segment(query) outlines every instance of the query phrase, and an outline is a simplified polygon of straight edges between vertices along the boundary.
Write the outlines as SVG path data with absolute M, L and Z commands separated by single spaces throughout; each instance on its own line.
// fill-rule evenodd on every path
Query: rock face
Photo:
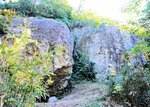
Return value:
M 56 21 L 52 19 L 44 19 L 46 18 L 40 19 L 36 18 L 32 17 L 33 18 L 26 18 L 27 23 L 29 23 L 29 28 L 31 31 L 31 37 L 41 43 L 42 45 L 39 47 L 41 52 L 52 51 L 52 50 L 57 48 L 58 49 L 63 47 L 65 49 L 61 50 L 61 49 L 57 51 L 52 55 L 53 59 L 52 60 L 53 63 L 50 68 L 50 71 L 53 71 L 55 75 L 52 77 L 53 83 L 50 87 L 49 85 L 50 94 L 54 95 L 62 89 L 66 87 L 68 83 L 68 79 L 70 79 L 72 72 L 73 58 L 72 60 L 73 46 L 73 40 L 70 31 L 67 26 L 62 23 Z M 10 28 L 9 26 L 9 31 L 13 33 L 14 34 L 18 34 L 22 32 L 22 29 L 19 27 L 21 23 L 23 26 L 24 18 L 19 18 L 21 19 L 15 19 L 13 20 L 13 24 Z
M 91 62 L 95 63 L 95 67 L 94 68 L 95 72 L 97 72 L 97 78 L 99 78 L 99 74 L 103 71 L 107 69 L 110 64 L 112 66 L 114 70 L 118 70 L 122 65 L 123 64 L 121 60 L 121 58 L 124 52 L 129 49 L 134 47 L 137 42 L 136 35 L 129 36 L 131 35 L 127 32 L 120 32 L 120 31 L 117 27 L 111 26 L 102 26 L 98 29 L 95 29 L 88 27 L 83 28 L 79 30 L 79 29 L 74 30 L 74 32 L 73 34 L 77 35 L 75 39 L 76 39 L 76 48 L 82 52 L 86 53 L 89 56 L 87 56 Z

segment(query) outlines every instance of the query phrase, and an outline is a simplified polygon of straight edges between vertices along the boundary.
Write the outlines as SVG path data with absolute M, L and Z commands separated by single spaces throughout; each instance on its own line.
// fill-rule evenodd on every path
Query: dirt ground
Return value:
M 114 102 L 110 101 L 110 98 L 108 97 L 104 97 L 107 96 L 108 92 L 108 86 L 105 85 L 97 82 L 91 83 L 93 82 L 88 82 L 84 83 L 75 85 L 71 93 L 65 96 L 61 99 L 56 101 L 56 102 L 49 104 L 48 103 L 42 104 L 38 104 L 38 106 L 37 107 L 124 107 L 120 105 L 119 105 Z M 90 106 L 92 102 L 93 103 L 101 103 L 103 106 L 98 105 L 94 106 L 95 105 L 91 106 Z M 104 98 L 106 99 L 102 101 L 103 98 Z

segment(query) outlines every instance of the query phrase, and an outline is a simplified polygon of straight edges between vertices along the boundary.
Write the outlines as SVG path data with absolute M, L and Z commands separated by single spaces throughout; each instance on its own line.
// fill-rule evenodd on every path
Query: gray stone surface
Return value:
M 48 99 L 48 103 L 55 103 L 58 99 L 54 96 L 53 96 Z
M 50 94 L 54 94 L 58 92 L 62 89 L 66 87 L 71 76 L 72 72 L 73 58 L 72 60 L 73 46 L 73 39 L 71 35 L 70 31 L 67 26 L 62 23 L 55 21 L 57 20 L 42 18 L 43 19 L 34 18 L 36 17 L 32 17 L 30 18 L 25 18 L 13 19 L 13 24 L 10 28 L 9 26 L 9 31 L 14 34 L 18 34 L 22 32 L 22 28 L 23 27 L 19 27 L 21 23 L 21 26 L 23 25 L 23 21 L 26 20 L 28 24 L 28 27 L 31 32 L 31 37 L 36 40 L 40 43 L 42 44 L 39 48 L 41 53 L 43 53 L 47 51 L 51 51 L 54 49 L 62 47 L 64 48 L 63 50 L 59 50 L 57 51 L 52 55 L 53 59 L 52 63 L 54 64 L 50 65 L 50 71 L 53 71 L 55 75 L 53 77 L 52 75 L 53 85 L 49 86 Z
M 130 33 L 126 31 L 122 32 L 116 27 L 114 26 L 101 26 L 100 28 L 96 29 L 94 29 L 90 27 L 85 27 L 81 29 L 74 29 L 73 33 L 75 37 L 74 39 L 76 40 L 76 44 L 75 48 L 87 54 L 87 58 L 92 62 L 95 63 L 95 67 L 94 68 L 95 72 L 97 72 L 97 78 L 99 78 L 99 74 L 103 71 L 107 69 L 109 64 L 111 64 L 114 68 L 116 71 L 121 67 L 123 63 L 121 60 L 121 58 L 125 51 L 130 50 L 128 49 L 133 48 L 138 41 L 136 38 L 136 35 L 130 35 Z M 135 63 L 137 61 L 136 59 Z

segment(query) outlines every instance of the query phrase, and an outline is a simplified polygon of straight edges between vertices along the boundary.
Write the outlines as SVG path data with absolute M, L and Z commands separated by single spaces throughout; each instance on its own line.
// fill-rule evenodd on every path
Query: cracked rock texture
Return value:
M 75 38 L 74 38 L 76 42 L 75 48 L 82 52 L 86 54 L 89 61 L 95 63 L 94 69 L 97 74 L 97 78 L 100 78 L 100 74 L 104 71 L 107 70 L 108 66 L 111 65 L 115 71 L 118 70 L 124 64 L 122 60 L 121 59 L 122 55 L 129 49 L 134 47 L 138 41 L 138 40 L 136 37 L 136 35 L 132 35 L 128 32 L 127 31 L 121 32 L 117 27 L 113 26 L 102 26 L 97 29 L 96 29 L 89 27 L 84 27 L 81 29 L 74 29 L 73 33 Z M 135 63 L 142 59 L 140 58 L 136 58 L 131 62 L 134 63 Z
M 57 93 L 67 86 L 68 82 L 69 78 L 70 79 L 72 73 L 73 57 L 72 59 L 73 47 L 73 39 L 71 35 L 70 31 L 66 25 L 57 21 L 56 20 L 43 18 L 39 19 L 35 17 L 31 17 L 29 18 L 25 18 L 13 19 L 13 23 L 10 28 L 9 26 L 9 31 L 14 34 L 18 34 L 22 32 L 23 28 L 18 26 L 23 26 L 24 24 L 24 20 L 26 20 L 28 24 L 27 24 L 29 29 L 31 33 L 31 37 L 35 40 L 42 44 L 39 48 L 41 53 L 43 53 L 47 51 L 52 51 L 53 49 L 57 49 L 55 53 L 51 56 L 49 57 L 52 57 L 52 65 L 50 65 L 50 72 L 54 72 L 54 74 L 56 75 L 52 76 L 53 83 L 50 87 L 49 85 L 50 96 L 51 94 L 53 95 L 57 94 Z

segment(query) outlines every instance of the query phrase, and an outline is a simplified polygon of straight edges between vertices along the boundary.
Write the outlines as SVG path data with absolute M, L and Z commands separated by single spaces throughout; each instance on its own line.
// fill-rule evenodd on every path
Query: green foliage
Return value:
M 141 10 L 141 6 L 144 1 L 147 1 L 145 0 L 130 0 L 125 7 L 123 7 L 122 11 L 133 14 L 134 13 L 139 14 Z
M 150 52 L 149 41 L 142 41 L 144 42 L 140 42 L 136 44 L 136 47 L 129 50 L 128 53 L 136 56 L 137 55 L 144 54 L 144 55 L 148 62 L 149 60 L 150 62 L 150 58 L 149 55 L 150 57 Z
M 86 59 L 86 55 L 85 54 L 78 51 L 79 50 L 74 50 L 74 56 L 73 54 L 74 62 L 73 70 L 72 79 L 75 80 L 77 82 L 81 81 L 82 80 L 94 80 L 95 78 L 95 74 L 93 68 L 94 66 L 95 65 L 87 60 Z
M 130 64 L 126 64 L 121 70 L 120 73 L 119 78 L 115 78 L 111 81 L 112 83 L 110 87 L 111 93 L 112 98 L 116 100 L 116 101 L 120 103 L 120 102 L 124 104 L 125 105 L 129 106 L 144 107 L 148 107 L 150 100 L 150 72 L 150 68 L 144 67 L 143 67 L 139 65 L 133 66 L 135 67 L 130 66 Z M 117 79 L 119 80 L 114 80 Z
M 25 15 L 34 16 L 36 12 L 35 9 L 35 4 L 31 1 L 33 0 L 20 0 L 17 2 L 12 2 L 8 3 L 5 5 L 4 5 L 6 9 L 10 9 L 15 11 L 19 13 L 17 14 Z
M 72 17 L 71 19 L 72 23 L 71 27 L 73 28 L 76 27 L 81 28 L 85 26 L 91 26 L 95 28 L 99 28 L 99 26 L 103 24 L 112 25 L 118 25 L 118 22 L 113 20 L 111 20 L 107 18 L 101 16 L 97 16 L 94 12 L 90 11 L 82 11 L 78 12 L 72 12 L 71 18 Z
M 69 27 L 71 15 L 72 10 L 70 6 L 68 4 L 66 0 L 45 0 L 38 4 L 34 2 L 32 1 L 34 0 L 20 0 L 17 2 L 12 2 L 6 3 L 0 7 L 3 9 L 9 9 L 14 10 L 19 14 L 22 16 L 36 16 L 49 18 L 53 18 L 58 20 L 62 20 L 61 21 L 66 23 Z
M 128 25 L 121 26 L 121 29 L 127 30 L 131 32 L 129 33 L 136 34 L 137 34 L 139 38 L 142 41 L 137 44 L 136 43 L 136 47 L 130 50 L 129 53 L 136 55 L 138 55 L 142 53 L 144 54 L 146 59 L 149 61 L 150 61 L 150 25 L 149 27 L 150 23 L 150 11 L 149 13 L 150 7 L 150 2 L 146 0 L 132 0 L 128 3 L 130 4 L 124 8 L 124 11 L 131 14 L 136 14 L 138 17 L 138 19 L 134 18 L 134 20 L 131 20 L 128 24 Z M 145 8 L 141 8 L 142 4 L 142 3 L 146 3 Z
M 150 29 L 150 2 L 149 0 L 146 4 L 146 5 L 143 11 L 142 12 L 143 14 L 142 19 L 141 17 L 139 21 L 142 25 L 142 26 L 148 29 Z
M 16 17 L 16 13 L 14 11 L 8 10 L 4 9 L 6 10 L 0 10 L 0 34 L 3 34 L 7 32 L 7 24 L 11 24 L 11 19 L 14 17 Z
M 135 16 L 132 21 L 134 22 L 137 21 L 136 23 L 141 24 L 143 28 L 144 27 L 148 29 L 150 28 L 149 24 L 150 22 L 150 11 L 149 13 L 150 7 L 150 1 L 146 0 L 131 0 L 127 3 L 129 4 L 125 6 L 122 10 L 127 13 L 131 15 L 137 16 L 137 19 L 135 19 Z
M 20 0 L 17 2 L 11 2 L 11 1 L 7 3 L 3 3 L 5 4 L 1 5 L 1 9 L 8 9 L 16 11 L 18 14 L 25 16 L 26 15 L 30 16 L 34 16 L 36 13 L 35 8 L 35 4 L 31 1 L 33 0 Z
M 147 60 L 148 62 L 144 66 L 142 65 L 137 65 L 131 66 L 130 61 L 130 59 L 128 59 L 126 64 L 122 67 L 120 72 L 116 77 L 111 80 L 110 89 L 113 100 L 114 99 L 119 102 L 121 102 L 125 105 L 127 106 L 146 107 L 150 105 L 150 71 L 150 67 L 149 63 L 150 59 L 150 41 L 149 20 L 149 2 L 145 1 L 146 0 L 131 0 L 128 5 L 128 6 L 124 8 L 124 11 L 134 16 L 134 15 L 138 16 L 139 19 L 133 18 L 134 20 L 131 19 L 128 24 L 119 26 L 120 29 L 122 30 L 126 30 L 133 34 L 137 34 L 137 35 L 140 40 L 140 42 L 136 44 L 135 48 L 133 48 L 127 51 L 126 53 L 133 56 L 134 57 L 144 54 L 144 56 Z M 141 10 L 141 5 L 144 1 L 147 3 L 146 8 L 143 9 L 145 10 Z
M 89 26 L 90 25 L 94 27 L 98 27 L 100 25 L 102 18 L 97 16 L 92 12 L 88 11 L 82 11 L 78 13 L 74 12 L 72 14 L 72 18 L 73 24 L 72 22 L 73 25 L 71 26 L 76 27 L 83 27 L 88 25 Z
M 33 107 L 36 100 L 36 98 L 38 98 L 42 96 L 47 93 L 46 92 L 47 84 L 51 84 L 52 83 L 51 78 L 52 72 L 49 71 L 49 66 L 53 64 L 52 63 L 50 56 L 52 55 L 52 52 L 42 54 L 38 49 L 39 44 L 36 41 L 29 39 L 30 34 L 30 30 L 25 27 L 27 26 L 25 26 L 23 31 L 22 34 L 19 34 L 14 36 L 10 35 L 12 37 L 10 38 L 4 37 L 0 46 L 0 89 L 1 107 L 4 105 L 4 107 L 9 107 L 13 106 L 20 107 Z M 44 78 L 45 76 L 49 78 L 47 80 L 45 83 Z M 29 53 L 33 55 L 30 55 L 30 56 L 26 53 Z M 30 46 L 29 48 L 30 44 L 32 44 L 31 47 Z M 24 23 L 26 24 L 26 20 Z M 30 48 L 29 50 L 27 49 Z
M 69 5 L 66 0 L 45 0 L 38 4 L 34 2 L 31 0 L 20 0 L 17 2 L 13 2 L 5 3 L 4 5 L 0 5 L 0 8 L 3 9 L 9 9 L 14 10 L 19 14 L 22 16 L 36 16 L 40 17 L 53 18 L 59 21 L 63 22 L 68 25 L 69 28 L 72 29 L 75 27 L 81 27 L 85 26 L 90 25 L 94 27 L 98 28 L 100 24 L 107 24 L 105 23 L 111 24 L 113 23 L 114 25 L 114 21 L 112 21 L 109 19 L 102 17 L 98 16 L 94 13 L 90 11 L 82 11 L 78 12 L 74 11 L 73 10 Z
M 149 48 L 150 44 L 150 39 L 149 41 L 150 36 L 150 32 L 149 30 L 145 28 L 140 26 L 141 25 L 134 24 L 130 24 L 130 23 L 127 25 L 120 26 L 121 31 L 122 30 L 126 30 L 130 32 L 132 34 L 136 34 L 138 38 L 140 41 L 141 42 L 137 43 L 135 47 L 127 51 L 128 54 L 131 54 L 135 56 L 139 55 L 144 54 L 144 55 L 148 62 L 149 60 L 150 62 L 150 56 L 149 58 L 150 54 L 150 46 Z

